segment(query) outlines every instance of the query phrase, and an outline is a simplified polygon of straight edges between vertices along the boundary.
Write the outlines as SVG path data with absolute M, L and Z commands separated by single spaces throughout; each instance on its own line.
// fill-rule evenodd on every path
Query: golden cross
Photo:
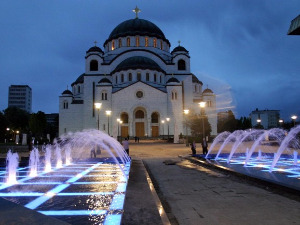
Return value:
M 180 47 L 180 45 L 181 41 L 179 39 L 178 43 Z
M 97 45 L 97 41 L 94 41 L 95 46 L 97 46 L 96 43 Z
M 136 18 L 138 18 L 138 13 L 142 11 L 136 6 L 137 7 L 133 10 L 132 11 L 136 13 Z

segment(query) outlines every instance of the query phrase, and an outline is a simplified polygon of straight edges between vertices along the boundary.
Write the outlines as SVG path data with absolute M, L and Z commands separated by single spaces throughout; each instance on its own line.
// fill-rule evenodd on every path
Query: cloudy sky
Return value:
M 184 0 L 41 0 L 0 0 L 0 6 L 0 110 L 7 108 L 8 87 L 13 84 L 28 84 L 33 90 L 33 112 L 42 111 L 49 113 L 58 112 L 58 97 L 78 76 L 84 72 L 84 60 L 85 53 L 93 44 L 96 39 L 101 48 L 111 32 L 118 24 L 135 16 L 132 10 L 137 5 L 142 11 L 138 16 L 156 24 L 163 32 L 172 45 L 171 50 L 178 45 L 178 40 L 190 52 L 192 72 L 207 86 L 216 93 L 219 111 L 230 109 L 234 110 L 236 117 L 248 116 L 250 112 L 256 108 L 281 110 L 281 116 L 287 120 L 293 114 L 300 115 L 300 36 L 288 36 L 287 33 L 291 20 L 300 14 L 300 0 L 283 0 Z

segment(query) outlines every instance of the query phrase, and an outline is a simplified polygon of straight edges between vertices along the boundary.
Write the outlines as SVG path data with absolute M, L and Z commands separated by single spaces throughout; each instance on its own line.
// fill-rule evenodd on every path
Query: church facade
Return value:
M 103 50 L 95 45 L 86 52 L 85 61 L 85 71 L 71 84 L 72 90 L 65 90 L 59 98 L 59 134 L 94 128 L 105 132 L 114 137 L 121 136 L 156 137 L 170 135 L 174 136 L 174 142 L 177 143 L 180 133 L 186 134 L 184 109 L 200 113 L 200 108 L 198 103 L 202 101 L 206 102 L 205 110 L 212 128 L 212 135 L 217 135 L 216 97 L 211 89 L 203 89 L 203 84 L 190 70 L 190 54 L 184 47 L 179 45 L 171 51 L 171 44 L 159 27 L 149 21 L 137 17 L 124 21 L 115 27 L 103 45 Z

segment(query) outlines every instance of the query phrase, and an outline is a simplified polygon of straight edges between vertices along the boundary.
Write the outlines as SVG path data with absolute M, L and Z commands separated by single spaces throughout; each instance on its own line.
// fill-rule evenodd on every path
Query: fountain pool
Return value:
M 2 181 L 0 184 L 0 196 L 10 201 L 17 203 L 46 215 L 54 217 L 72 224 L 120 224 L 122 219 L 123 209 L 128 177 L 129 177 L 130 163 L 119 143 L 111 137 L 105 137 L 104 134 L 98 131 L 86 131 L 81 133 L 69 134 L 66 137 L 62 137 L 53 148 L 51 164 L 49 166 L 49 151 L 37 166 L 31 163 L 37 170 L 34 177 L 29 175 L 32 171 L 32 166 L 22 167 L 18 167 L 15 174 L 17 182 L 11 183 L 6 182 L 8 171 L 4 167 L 0 169 L 0 178 Z M 89 157 L 90 146 L 96 145 L 101 146 L 101 154 L 94 158 Z M 70 155 L 82 155 L 86 150 L 88 157 L 82 157 L 70 159 Z M 117 148 L 111 150 L 112 145 Z M 62 149 L 59 154 L 57 148 Z M 84 140 L 85 144 L 79 143 Z M 86 139 L 78 140 L 84 137 Z
M 246 175 L 264 180 L 294 189 L 300 190 L 300 163 L 299 159 L 300 143 L 299 137 L 300 131 L 300 126 L 294 128 L 289 132 L 276 128 L 268 130 L 256 130 L 236 131 L 232 133 L 226 132 L 219 134 L 211 145 L 207 155 L 205 157 L 208 162 L 217 166 L 238 172 Z

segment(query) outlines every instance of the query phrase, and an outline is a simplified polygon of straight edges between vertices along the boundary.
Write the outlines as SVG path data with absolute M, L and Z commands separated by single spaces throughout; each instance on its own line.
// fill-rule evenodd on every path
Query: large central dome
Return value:
M 116 27 L 114 28 L 109 37 L 105 42 L 105 44 L 113 39 L 116 39 L 120 37 L 133 36 L 137 36 L 135 35 L 154 37 L 161 39 L 169 43 L 161 29 L 151 22 L 147 20 L 137 18 L 133 19 L 127 20 L 121 23 Z

